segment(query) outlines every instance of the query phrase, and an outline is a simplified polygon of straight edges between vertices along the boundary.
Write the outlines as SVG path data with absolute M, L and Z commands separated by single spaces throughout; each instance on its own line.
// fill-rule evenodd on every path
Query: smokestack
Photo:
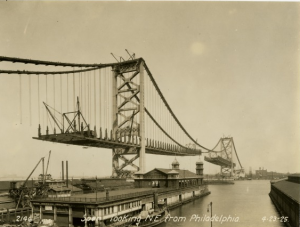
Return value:
M 62 180 L 64 180 L 64 161 L 62 161 Z
M 68 188 L 68 161 L 66 161 L 66 185 Z
M 45 175 L 44 168 L 45 170 L 44 165 L 44 159 L 43 157 L 42 162 L 43 174 L 42 179 L 42 183 L 44 183 Z

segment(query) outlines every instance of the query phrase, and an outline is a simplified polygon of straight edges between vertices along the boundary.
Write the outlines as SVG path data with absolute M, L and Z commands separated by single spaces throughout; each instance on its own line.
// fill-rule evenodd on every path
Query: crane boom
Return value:
M 46 171 L 45 174 L 45 176 L 44 175 L 43 178 L 45 181 L 45 177 L 46 175 L 47 177 L 47 174 L 49 163 L 50 158 L 51 154 L 51 150 L 50 149 L 47 163 Z
M 25 188 L 24 187 L 26 184 L 28 180 L 31 176 L 39 164 L 44 158 L 43 156 L 36 165 L 35 167 L 25 181 L 22 185 L 21 188 Z M 23 194 L 23 189 L 22 191 L 17 204 L 16 209 L 18 209 L 19 204 Z
M 45 157 L 42 157 L 37 164 L 30 174 L 25 181 L 22 186 L 23 187 L 24 187 L 28 180 L 31 176 L 39 164 L 44 158 Z

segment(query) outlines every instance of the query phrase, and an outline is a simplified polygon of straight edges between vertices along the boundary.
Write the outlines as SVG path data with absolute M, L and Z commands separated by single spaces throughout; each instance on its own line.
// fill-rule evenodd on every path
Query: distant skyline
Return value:
M 174 112 L 189 133 L 201 144 L 211 149 L 222 136 L 232 136 L 241 162 L 247 173 L 251 167 L 253 171 L 262 167 L 271 171 L 296 173 L 300 171 L 300 145 L 299 141 L 300 91 L 299 87 L 300 65 L 300 2 L 104 2 L 42 2 L 38 1 L 6 2 L 0 1 L 0 56 L 75 63 L 103 63 L 116 62 L 110 53 L 121 56 L 127 56 L 126 49 L 145 59 L 157 83 Z M 62 160 L 69 160 L 70 176 L 106 176 L 111 174 L 111 150 L 78 147 L 33 140 L 32 137 L 37 136 L 38 119 L 36 94 L 32 94 L 31 123 L 28 99 L 28 76 L 23 77 L 23 97 L 22 124 L 20 124 L 19 77 L 15 75 L 0 74 L 0 139 L 0 178 L 9 175 L 28 176 L 40 158 L 48 156 L 48 150 L 52 151 L 49 172 L 54 176 L 60 176 Z M 168 168 L 175 156 L 156 156 L 146 154 L 146 171 L 156 168 Z M 195 163 L 199 157 L 177 157 L 181 167 L 195 172 Z M 35 66 L 0 62 L 0 69 L 21 70 L 36 70 Z M 220 167 L 204 162 L 204 173 L 214 174 L 220 171 Z M 33 177 L 42 172 L 40 165 Z M 46 70 L 60 70 L 49 66 Z M 32 81 L 38 78 L 33 74 Z

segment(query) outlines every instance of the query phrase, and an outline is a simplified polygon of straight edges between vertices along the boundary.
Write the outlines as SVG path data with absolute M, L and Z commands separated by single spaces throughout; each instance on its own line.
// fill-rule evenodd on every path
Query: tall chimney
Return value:
M 44 183 L 45 177 L 45 172 L 44 163 L 44 159 L 43 157 L 42 162 L 43 173 L 42 178 L 42 183 Z
M 68 161 L 66 161 L 66 185 L 68 188 Z
M 64 161 L 62 161 L 62 180 L 64 180 Z

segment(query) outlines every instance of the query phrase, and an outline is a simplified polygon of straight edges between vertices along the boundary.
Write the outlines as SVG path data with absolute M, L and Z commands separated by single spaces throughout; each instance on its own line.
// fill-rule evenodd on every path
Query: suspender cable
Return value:
M 68 73 L 67 75 L 67 112 L 69 112 L 69 104 L 68 100 L 69 90 L 68 86 L 69 88 L 69 81 L 68 83 L 69 79 L 68 81 L 69 75 Z
M 80 86 L 79 93 L 79 98 L 80 96 L 79 100 L 82 101 L 82 72 L 80 72 L 79 77 L 79 82 Z
M 94 71 L 94 123 L 96 127 L 96 71 Z
M 82 72 L 78 73 L 78 89 L 77 96 L 80 97 L 80 77 L 81 73 Z M 75 102 L 75 106 L 76 107 L 76 104 Z M 75 110 L 77 109 L 75 108 Z M 80 126 L 79 127 L 80 129 Z
M 76 107 L 75 100 L 75 76 L 73 71 L 73 111 L 75 111 L 75 105 Z M 74 116 L 75 118 L 75 114 L 74 112 Z M 74 67 L 73 70 L 74 72 Z
M 107 86 L 106 93 L 106 128 L 108 131 L 108 125 L 109 127 L 108 120 L 108 116 L 109 110 L 108 112 L 109 106 L 108 100 L 109 88 L 109 68 L 107 68 L 106 81 L 107 85 L 105 86 Z
M 101 69 L 99 69 L 99 122 L 100 128 L 102 126 L 101 117 Z
M 89 77 L 89 85 L 90 89 L 89 90 L 89 99 L 90 113 L 90 121 L 92 124 L 92 95 L 91 97 L 92 93 L 92 86 L 91 82 L 92 72 L 90 72 Z
M 48 75 L 46 73 L 46 102 L 48 105 L 48 87 L 47 82 L 48 84 L 47 79 Z M 48 115 L 46 112 L 46 123 L 48 127 Z
M 87 83 L 87 116 L 89 126 L 90 124 L 90 117 L 89 119 L 90 113 L 90 108 L 89 103 L 90 105 L 89 100 L 89 93 L 90 89 L 89 84 L 89 73 L 88 71 L 86 77 Z
M 89 115 L 90 123 L 92 123 L 92 108 L 91 93 L 92 88 L 91 83 L 91 71 L 89 74 Z
M 112 94 L 111 96 L 112 92 L 111 78 L 111 72 L 112 72 L 110 68 L 109 67 L 108 80 L 108 103 L 113 103 L 111 102 Z M 110 129 L 111 125 L 112 125 L 110 120 L 112 115 L 112 110 L 111 105 L 108 105 L 108 115 L 107 113 L 108 119 L 108 126 L 109 128 L 108 129 L 110 133 Z
M 92 122 L 91 115 L 91 75 L 89 71 L 88 78 L 88 97 L 89 111 L 89 122 L 91 126 L 91 120 Z
M 63 113 L 62 108 L 62 75 L 60 75 L 60 107 L 61 113 Z M 61 116 L 62 118 L 63 118 L 63 116 Z M 61 121 L 62 120 L 64 119 L 61 119 Z
M 84 88 L 83 86 L 84 90 L 84 101 L 85 99 L 84 103 L 85 101 L 84 105 L 85 109 L 84 107 L 85 110 L 84 110 L 85 115 L 87 111 L 86 110 L 87 110 L 86 106 L 87 108 L 87 104 L 86 89 L 86 73 L 84 73 Z
M 29 75 L 29 111 L 30 123 L 30 127 L 32 122 L 31 119 L 31 75 Z
M 53 75 L 53 92 L 54 106 L 54 110 L 56 108 L 55 103 L 55 75 Z M 55 117 L 55 112 L 57 111 L 54 111 L 54 119 Z M 55 125 L 54 123 L 54 127 L 55 129 Z
M 19 75 L 19 85 L 20 89 L 19 92 L 20 106 L 20 124 L 22 124 L 22 82 L 21 75 Z
M 44 120 L 45 117 L 44 112 L 44 108 L 42 108 L 42 112 L 43 120 L 43 126 L 45 126 L 45 118 Z
M 90 105 L 91 107 L 90 98 L 90 89 L 91 91 L 90 82 L 90 74 L 89 71 L 87 76 L 89 77 L 87 77 L 88 81 L 88 118 L 89 124 L 91 124 L 90 111 Z
M 106 96 L 106 91 L 107 87 L 106 82 L 106 74 L 107 68 L 105 68 L 104 75 L 104 102 L 105 106 L 104 107 L 104 126 L 106 129 L 106 101 L 107 103 Z
M 86 98 L 87 102 L 86 106 L 87 108 L 86 110 L 88 111 L 86 111 L 88 122 L 88 124 L 90 124 L 89 119 L 89 74 L 87 71 L 86 78 Z
M 39 121 L 39 125 L 41 123 L 40 120 L 40 95 L 39 80 L 39 75 L 37 75 L 38 81 L 37 79 L 38 85 L 38 111 Z

